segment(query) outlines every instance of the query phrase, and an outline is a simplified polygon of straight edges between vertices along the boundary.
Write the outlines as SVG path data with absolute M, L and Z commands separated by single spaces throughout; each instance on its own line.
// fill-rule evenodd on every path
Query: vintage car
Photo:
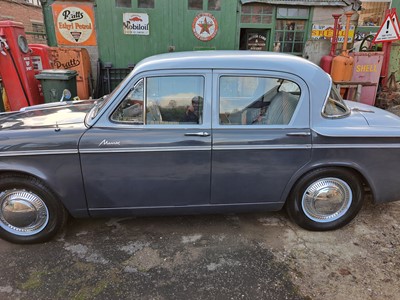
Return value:
M 148 58 L 137 64 L 133 71 L 111 94 L 96 101 L 88 101 L 52 103 L 0 115 L 0 237 L 19 244 L 47 241 L 63 227 L 68 215 L 78 217 L 218 213 L 280 210 L 285 206 L 290 218 L 303 228 L 322 231 L 336 229 L 350 222 L 360 210 L 366 190 L 371 193 L 376 204 L 400 199 L 400 185 L 397 176 L 400 169 L 400 118 L 388 112 L 356 102 L 344 101 L 332 85 L 332 80 L 322 69 L 308 61 L 291 55 L 241 51 L 205 51 L 164 54 Z

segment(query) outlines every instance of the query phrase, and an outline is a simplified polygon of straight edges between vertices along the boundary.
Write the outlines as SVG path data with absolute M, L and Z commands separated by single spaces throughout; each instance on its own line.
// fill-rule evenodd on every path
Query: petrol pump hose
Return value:
M 5 56 L 7 55 L 5 51 L 4 50 L 4 49 L 7 50 L 9 49 L 9 47 L 5 39 L 3 39 L 0 35 L 0 53 Z
M 17 74 L 19 82 L 20 82 L 24 95 L 28 102 L 29 106 L 31 105 L 30 101 L 27 95 L 19 73 L 14 59 L 11 53 L 11 51 L 9 51 L 9 47 L 6 40 L 0 36 L 0 52 L 3 56 L 7 56 L 7 52 L 8 52 L 11 58 L 12 62 Z M 1 59 L 1 55 L 0 57 Z

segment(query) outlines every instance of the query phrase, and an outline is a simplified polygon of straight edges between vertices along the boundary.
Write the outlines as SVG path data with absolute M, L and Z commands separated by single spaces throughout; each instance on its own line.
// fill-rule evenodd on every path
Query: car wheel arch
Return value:
M 34 172 L 30 172 L 26 170 L 18 169 L 3 169 L 0 173 L 0 177 L 3 176 L 27 176 L 32 177 L 42 182 L 58 199 L 62 199 L 60 195 L 57 192 L 55 188 L 48 184 L 45 174 L 44 174 L 40 172 L 36 172 L 38 170 L 34 170 L 36 171 Z
M 27 244 L 43 242 L 48 241 L 62 230 L 66 223 L 70 214 L 54 192 L 47 186 L 43 180 L 29 174 L 20 172 L 2 172 L 0 175 L 0 194 L 1 198 L 0 229 L 0 233 L 2 238 L 14 243 Z
M 366 173 L 362 171 L 362 168 L 357 165 L 353 164 L 345 163 L 334 163 L 330 162 L 328 163 L 321 163 L 310 165 L 304 167 L 294 174 L 286 186 L 284 191 L 281 197 L 281 202 L 286 203 L 287 200 L 298 182 L 302 177 L 319 169 L 340 168 L 353 172 L 359 178 L 365 189 L 370 189 L 372 196 L 372 201 L 375 203 L 376 190 L 372 182 L 373 182 Z

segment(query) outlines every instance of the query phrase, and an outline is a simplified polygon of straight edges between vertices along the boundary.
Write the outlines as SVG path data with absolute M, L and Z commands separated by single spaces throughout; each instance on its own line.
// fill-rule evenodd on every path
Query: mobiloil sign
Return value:
M 124 34 L 131 35 L 149 35 L 149 19 L 148 14 L 142 13 L 124 13 L 123 16 L 123 28 Z

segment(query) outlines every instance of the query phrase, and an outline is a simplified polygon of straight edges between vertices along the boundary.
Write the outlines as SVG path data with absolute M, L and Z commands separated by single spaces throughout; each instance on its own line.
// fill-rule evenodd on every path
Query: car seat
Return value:
M 270 125 L 284 125 L 289 123 L 296 108 L 298 101 L 298 97 L 295 96 L 287 92 L 279 91 L 274 97 L 271 102 L 265 115 L 262 119 L 260 123 Z

